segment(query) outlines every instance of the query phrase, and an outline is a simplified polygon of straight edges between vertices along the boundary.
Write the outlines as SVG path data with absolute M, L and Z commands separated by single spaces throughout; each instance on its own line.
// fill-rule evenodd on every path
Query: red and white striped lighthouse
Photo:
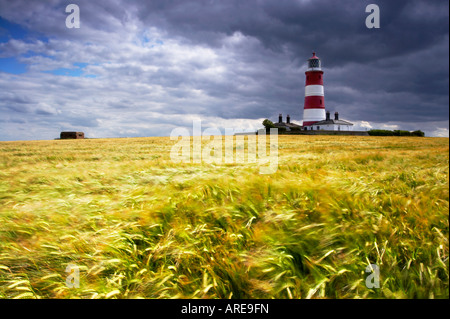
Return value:
M 308 67 L 305 73 L 306 77 L 305 88 L 305 97 L 303 117 L 303 126 L 308 126 L 313 124 L 319 121 L 325 120 L 326 115 L 325 114 L 324 93 L 323 80 L 323 72 L 321 68 L 321 63 L 320 59 L 316 55 L 314 51 L 312 57 L 308 61 Z

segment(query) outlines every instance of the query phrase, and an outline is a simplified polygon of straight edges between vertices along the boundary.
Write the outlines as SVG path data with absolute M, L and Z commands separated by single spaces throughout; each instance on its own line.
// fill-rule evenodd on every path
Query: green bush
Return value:
M 421 136 L 425 136 L 424 132 L 420 131 L 422 130 L 417 130 L 412 132 L 403 130 L 395 130 L 393 131 L 389 130 L 385 130 L 373 129 L 367 132 L 371 136 Z
M 401 130 L 394 130 L 393 133 L 394 131 L 394 136 L 411 136 L 411 133 L 409 131 Z
M 416 130 L 416 131 L 411 132 L 411 136 L 421 136 L 421 137 L 425 136 L 425 133 L 420 130 Z
M 393 136 L 394 134 L 394 132 L 389 130 L 382 130 L 374 129 L 372 130 L 371 130 L 367 133 L 371 136 Z

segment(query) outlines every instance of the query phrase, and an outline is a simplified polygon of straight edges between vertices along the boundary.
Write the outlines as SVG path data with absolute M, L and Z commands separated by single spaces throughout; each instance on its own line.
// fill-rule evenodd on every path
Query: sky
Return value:
M 313 0 L 149 0 L 143 1 L 121 0 L 71 1 L 49 0 L 0 0 L 0 141 L 58 139 L 60 131 L 83 131 L 89 138 L 153 136 L 169 136 L 175 128 L 182 127 L 192 130 L 194 120 L 201 120 L 203 130 L 210 127 L 258 130 L 266 117 L 276 122 L 280 113 L 291 116 L 291 122 L 302 124 L 306 63 L 314 50 L 321 59 L 324 72 L 325 106 L 332 113 L 339 112 L 340 118 L 354 123 L 354 130 L 379 129 L 423 130 L 427 136 L 449 136 L 449 1 Z M 376 3 L 380 10 L 380 28 L 366 27 L 366 5 Z M 80 28 L 66 27 L 66 6 L 72 3 L 78 5 L 80 12 Z

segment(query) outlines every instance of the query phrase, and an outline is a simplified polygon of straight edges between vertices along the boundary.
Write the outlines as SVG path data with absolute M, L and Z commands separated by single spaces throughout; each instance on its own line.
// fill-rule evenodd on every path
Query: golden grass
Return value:
M 330 136 L 279 136 L 279 167 L 275 174 L 261 176 L 255 164 L 205 164 L 173 163 L 170 158 L 170 148 L 175 143 L 168 138 L 97 139 L 17 142 L 0 142 L 0 297 L 5 298 L 448 298 L 448 200 L 449 140 L 445 138 Z M 371 262 L 380 266 L 381 287 L 369 289 L 365 286 L 365 268 Z M 67 288 L 65 268 L 69 264 L 80 266 L 80 288 Z

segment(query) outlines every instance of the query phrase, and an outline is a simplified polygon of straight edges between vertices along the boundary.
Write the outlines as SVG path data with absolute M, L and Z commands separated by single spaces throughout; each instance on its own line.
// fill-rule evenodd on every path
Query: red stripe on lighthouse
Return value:
M 305 96 L 304 109 L 318 108 L 325 109 L 324 101 L 324 97 L 322 96 L 307 96 L 306 98 Z
M 305 86 L 310 85 L 323 85 L 323 71 L 307 71 L 306 73 L 305 71 L 306 79 Z

